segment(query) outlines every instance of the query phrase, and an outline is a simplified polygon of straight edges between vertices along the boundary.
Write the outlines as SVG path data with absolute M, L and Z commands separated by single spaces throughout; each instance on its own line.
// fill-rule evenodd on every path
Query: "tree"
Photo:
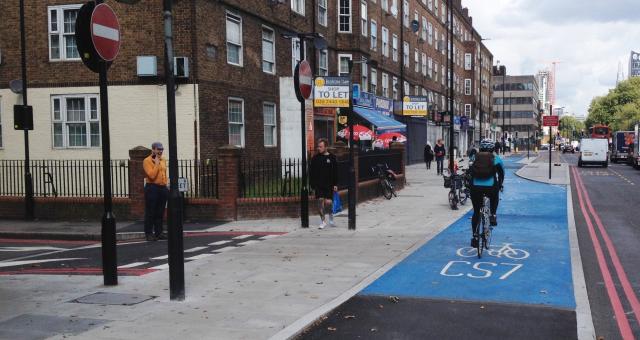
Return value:
M 585 123 L 588 128 L 599 123 L 609 125 L 613 131 L 628 130 L 632 129 L 634 125 L 640 121 L 640 78 L 635 77 L 628 80 L 621 82 L 605 96 L 600 96 L 593 99 L 589 108 L 589 113 Z
M 559 125 L 559 129 L 562 136 L 568 138 L 575 138 L 574 133 L 580 134 L 585 128 L 585 123 L 578 121 L 575 117 L 569 116 L 563 116 L 560 120 Z

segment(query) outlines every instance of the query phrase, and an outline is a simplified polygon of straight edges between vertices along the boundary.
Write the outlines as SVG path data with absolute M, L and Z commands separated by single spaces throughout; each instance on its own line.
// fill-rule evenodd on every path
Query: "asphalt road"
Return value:
M 640 338 L 640 305 L 638 301 L 640 290 L 640 224 L 638 213 L 640 206 L 640 172 L 627 165 L 610 163 L 608 168 L 598 167 L 577 168 L 577 155 L 567 154 L 562 156 L 566 162 L 573 164 L 571 177 L 573 204 L 580 249 L 596 336 L 605 339 L 627 339 Z
M 53 275 L 101 275 L 101 243 L 93 241 L 76 241 L 16 239 L 0 239 L 0 275 L 38 274 Z M 225 232 L 186 232 L 184 239 L 184 252 L 185 262 L 198 260 L 237 248 L 246 246 L 281 235 L 283 233 Z M 118 241 L 117 252 L 118 269 L 119 275 L 144 275 L 155 271 L 168 269 L 167 242 L 163 241 L 147 242 L 142 240 Z

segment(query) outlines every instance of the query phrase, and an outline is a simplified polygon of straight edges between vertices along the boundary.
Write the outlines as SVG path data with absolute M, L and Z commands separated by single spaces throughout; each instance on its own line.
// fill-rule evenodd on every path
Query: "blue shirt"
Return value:
M 495 176 L 492 176 L 492 177 L 484 179 L 480 179 L 476 178 L 473 179 L 473 185 L 476 186 L 490 187 L 494 185 L 495 183 Z M 502 159 L 501 159 L 499 155 L 494 155 L 494 166 L 498 166 L 499 165 L 503 167 L 504 169 L 504 164 Z

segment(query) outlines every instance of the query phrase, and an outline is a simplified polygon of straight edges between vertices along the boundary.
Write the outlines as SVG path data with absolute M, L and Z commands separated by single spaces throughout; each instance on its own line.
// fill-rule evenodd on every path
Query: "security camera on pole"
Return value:
M 113 10 L 101 0 L 96 0 L 95 3 L 91 1 L 81 7 L 76 20 L 75 35 L 77 43 L 77 48 L 83 62 L 90 70 L 99 74 L 101 132 L 104 208 L 101 233 L 102 247 L 102 257 L 104 285 L 117 285 L 118 281 L 117 274 L 116 245 L 116 220 L 113 213 L 111 184 L 109 119 L 107 83 L 107 71 L 112 61 L 117 57 L 121 44 L 119 22 Z

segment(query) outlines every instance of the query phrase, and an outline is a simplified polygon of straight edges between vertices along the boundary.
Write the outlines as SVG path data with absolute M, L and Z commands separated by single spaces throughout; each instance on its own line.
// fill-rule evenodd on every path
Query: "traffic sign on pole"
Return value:
M 116 14 L 107 4 L 101 3 L 95 7 L 91 16 L 90 25 L 92 43 L 101 59 L 105 61 L 113 61 L 118 54 L 120 47 L 121 40 L 120 37 L 120 26 Z
M 298 100 L 302 102 L 310 97 L 313 87 L 313 76 L 311 68 L 309 64 L 306 60 L 302 60 L 296 67 L 294 77 L 294 83 L 296 95 Z
M 557 116 L 544 116 L 543 119 L 543 126 L 559 126 L 559 117 Z

